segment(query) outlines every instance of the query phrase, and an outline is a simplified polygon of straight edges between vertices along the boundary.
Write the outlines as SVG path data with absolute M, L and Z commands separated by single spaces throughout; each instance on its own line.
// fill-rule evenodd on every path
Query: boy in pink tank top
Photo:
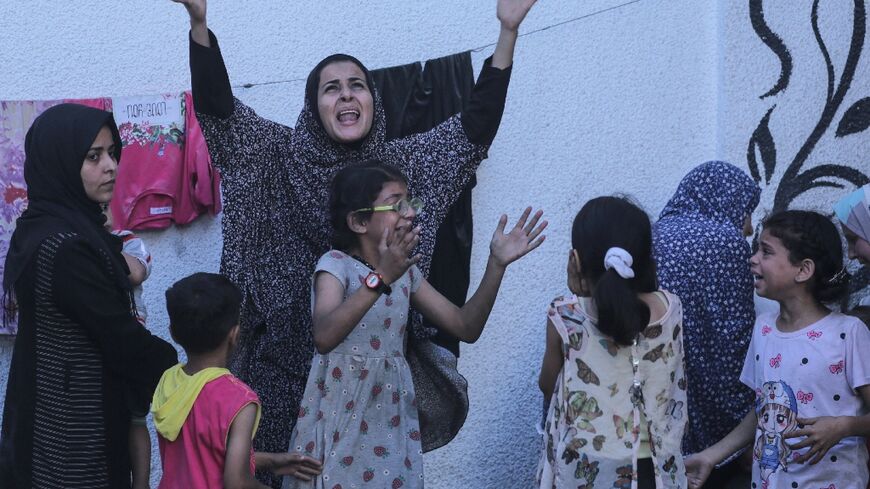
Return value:
M 307 480 L 320 473 L 320 463 L 308 457 L 290 454 L 254 452 L 251 442 L 260 418 L 260 402 L 255 392 L 226 369 L 227 360 L 238 339 L 241 293 L 228 279 L 218 274 L 196 273 L 175 283 L 165 292 L 172 339 L 184 348 L 188 361 L 168 369 L 163 375 L 154 394 L 151 410 L 157 430 L 163 474 L 159 489 L 193 489 L 219 487 L 266 488 L 254 479 L 255 468 Z

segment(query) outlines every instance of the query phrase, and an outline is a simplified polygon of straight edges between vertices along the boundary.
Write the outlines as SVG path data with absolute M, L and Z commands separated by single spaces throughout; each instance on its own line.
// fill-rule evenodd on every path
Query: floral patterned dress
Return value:
M 404 355 L 410 297 L 420 285 L 422 276 L 418 268 L 414 266 L 392 285 L 391 295 L 382 295 L 341 344 L 327 354 L 315 354 L 298 416 L 288 451 L 303 454 L 323 461 L 323 473 L 312 482 L 303 482 L 289 477 L 284 480 L 284 488 L 348 489 L 355 488 L 423 488 L 423 462 L 416 399 L 410 371 Z M 342 252 L 333 250 L 323 255 L 317 264 L 315 274 L 322 272 L 331 274 L 344 284 L 345 300 L 359 289 L 370 270 L 365 264 Z
M 668 303 L 667 313 L 658 321 L 650 324 L 638 337 L 632 346 L 620 346 L 597 329 L 593 317 L 587 314 L 586 300 L 573 296 L 556 298 L 548 310 L 548 317 L 563 341 L 564 364 L 556 383 L 545 424 L 544 447 L 537 475 L 537 487 L 542 489 L 571 488 L 605 488 L 632 489 L 637 487 L 637 462 L 641 439 L 642 414 L 645 420 L 657 488 L 685 488 L 687 484 L 680 446 L 686 422 L 686 382 L 683 363 L 682 330 L 682 307 L 677 297 L 664 291 L 661 298 Z
M 688 386 L 688 407 L 689 421 L 682 447 L 685 455 L 699 452 L 720 440 L 739 424 L 753 405 L 752 393 L 738 380 L 750 340 L 755 319 L 754 283 L 749 267 L 750 247 L 743 235 L 743 224 L 759 203 L 761 190 L 752 178 L 741 169 L 729 163 L 718 161 L 710 161 L 698 166 L 684 177 L 653 228 L 653 240 L 659 285 L 680 297 L 684 310 L 683 322 Z

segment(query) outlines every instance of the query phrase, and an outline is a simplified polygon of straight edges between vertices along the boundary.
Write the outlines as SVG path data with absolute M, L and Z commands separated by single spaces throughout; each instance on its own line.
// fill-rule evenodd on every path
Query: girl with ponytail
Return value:
M 686 488 L 680 446 L 686 422 L 686 381 L 684 373 L 682 338 L 682 310 L 678 297 L 658 289 L 649 217 L 639 208 L 621 197 L 600 197 L 587 202 L 574 219 L 568 265 L 568 286 L 572 294 L 554 299 L 548 310 L 547 341 L 539 382 L 541 390 L 550 401 L 544 428 L 544 447 L 537 475 L 538 488 L 589 486 L 620 487 L 636 479 L 638 488 Z

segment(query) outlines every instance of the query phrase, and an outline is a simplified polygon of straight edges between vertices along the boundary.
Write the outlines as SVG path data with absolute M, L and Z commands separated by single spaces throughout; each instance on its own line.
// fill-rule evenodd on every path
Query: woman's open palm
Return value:
M 197 23 L 205 22 L 207 4 L 206 0 L 172 0 L 173 2 L 183 4 L 187 10 L 192 22 Z
M 490 247 L 491 255 L 499 265 L 505 266 L 522 257 L 539 246 L 544 241 L 545 236 L 541 234 L 548 224 L 547 220 L 537 224 L 544 213 L 540 209 L 529 220 L 532 208 L 527 207 L 515 225 L 508 233 L 504 232 L 508 219 L 507 215 L 502 215 L 493 236 Z
M 504 28 L 513 31 L 517 30 L 532 7 L 536 2 L 536 0 L 498 0 L 497 9 L 497 17 Z

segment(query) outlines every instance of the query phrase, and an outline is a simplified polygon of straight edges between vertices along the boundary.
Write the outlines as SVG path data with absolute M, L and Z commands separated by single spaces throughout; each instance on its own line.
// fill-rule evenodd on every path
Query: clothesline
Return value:
M 553 28 L 558 27 L 585 19 L 614 10 L 633 4 L 638 3 L 643 0 L 632 0 L 627 2 L 596 11 L 553 24 L 521 34 L 517 37 L 527 37 Z M 233 85 L 233 88 L 251 88 L 260 86 L 301 82 L 305 82 L 307 78 L 294 78 L 289 79 L 250 83 Z M 493 42 L 474 48 L 467 50 L 475 53 L 496 45 L 497 43 Z

